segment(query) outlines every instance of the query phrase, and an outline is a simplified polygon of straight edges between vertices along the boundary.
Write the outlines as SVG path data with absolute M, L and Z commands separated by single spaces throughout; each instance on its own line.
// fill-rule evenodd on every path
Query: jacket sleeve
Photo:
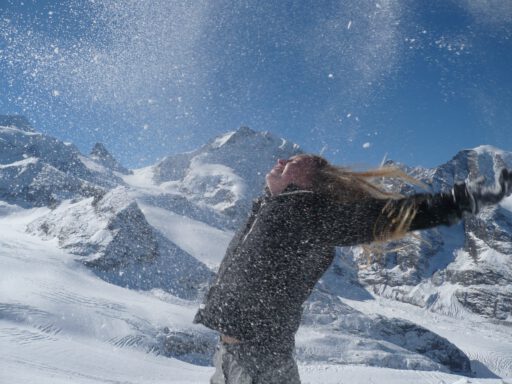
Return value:
M 440 193 L 438 194 L 417 194 L 399 199 L 368 199 L 358 202 L 340 203 L 324 200 L 314 216 L 314 232 L 313 237 L 332 245 L 345 246 L 369 243 L 383 237 L 385 233 L 393 230 L 396 221 L 406 210 L 415 213 L 406 231 L 426 229 L 441 225 L 453 225 L 461 219 L 462 213 L 451 194 Z
M 463 211 L 457 203 L 451 193 L 439 193 L 437 194 L 423 194 L 413 195 L 411 198 L 416 209 L 416 214 L 410 225 L 409 230 L 410 231 L 426 229 L 441 225 L 449 226 L 459 222 L 463 215 Z

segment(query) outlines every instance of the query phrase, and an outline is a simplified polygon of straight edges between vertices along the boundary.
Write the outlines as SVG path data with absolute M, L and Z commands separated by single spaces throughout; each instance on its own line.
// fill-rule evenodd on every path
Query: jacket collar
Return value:
M 253 200 L 252 213 L 254 214 L 259 211 L 262 205 L 267 202 L 274 198 L 296 194 L 303 193 L 314 193 L 313 191 L 302 189 L 294 184 L 289 184 L 279 195 L 272 196 L 269 188 L 265 187 L 263 195 Z
M 313 193 L 313 191 L 303 189 L 298 186 L 294 184 L 289 184 L 280 194 L 273 196 L 270 191 L 270 189 L 266 186 L 264 189 L 264 193 L 262 196 L 255 200 L 255 202 L 265 200 L 265 201 L 279 196 L 294 194 L 299 193 Z
M 299 191 L 303 190 L 301 188 L 294 184 L 290 184 L 279 194 L 287 193 L 292 192 Z
M 294 184 L 289 184 L 282 192 L 274 196 L 271 195 L 269 190 L 268 187 L 266 188 L 267 198 L 272 198 L 294 194 L 301 193 L 313 193 L 313 191 L 305 189 L 302 188 Z

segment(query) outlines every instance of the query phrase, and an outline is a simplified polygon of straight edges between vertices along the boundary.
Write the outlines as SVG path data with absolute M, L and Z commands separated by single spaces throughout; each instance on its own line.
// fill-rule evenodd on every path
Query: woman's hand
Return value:
M 504 197 L 509 196 L 512 192 L 512 171 L 505 168 L 503 168 L 500 173 L 497 184 L 493 187 L 487 187 L 483 185 L 483 181 L 482 179 L 469 183 L 456 183 L 452 189 L 452 193 L 455 202 L 459 207 L 462 212 L 477 214 L 482 207 L 492 205 L 498 204 Z

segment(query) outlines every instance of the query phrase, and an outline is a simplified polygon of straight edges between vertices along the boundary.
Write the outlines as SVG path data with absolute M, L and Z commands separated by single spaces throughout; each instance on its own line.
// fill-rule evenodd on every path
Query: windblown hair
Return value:
M 307 154 L 298 156 L 309 158 L 313 165 L 312 184 L 313 190 L 323 194 L 334 200 L 342 203 L 353 202 L 362 202 L 369 199 L 381 199 L 389 201 L 384 207 L 379 221 L 384 223 L 384 228 L 377 229 L 377 222 L 374 227 L 376 243 L 399 239 L 405 236 L 417 211 L 416 207 L 411 204 L 395 204 L 395 202 L 404 196 L 395 192 L 387 191 L 378 184 L 378 180 L 389 178 L 404 181 L 410 184 L 423 185 L 419 181 L 408 175 L 397 167 L 386 166 L 361 172 L 357 172 L 346 168 L 333 165 L 320 156 Z

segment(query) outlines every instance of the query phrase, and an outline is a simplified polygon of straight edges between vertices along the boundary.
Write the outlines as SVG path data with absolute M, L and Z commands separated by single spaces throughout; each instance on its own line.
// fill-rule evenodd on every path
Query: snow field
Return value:
M 213 367 L 201 367 L 150 353 L 134 338 L 131 343 L 128 335 L 150 334 L 164 325 L 177 330 L 205 331 L 190 323 L 197 304 L 175 298 L 157 290 L 153 292 L 138 292 L 105 283 L 75 261 L 73 256 L 58 248 L 56 240 L 44 241 L 25 232 L 26 225 L 49 210 L 45 208 L 24 211 L 12 206 L 3 205 L 0 211 L 10 213 L 0 217 L 0 270 L 2 274 L 0 281 L 0 383 L 47 384 L 74 383 L 80 384 L 105 383 L 180 383 L 193 384 L 206 383 L 213 372 Z M 463 322 L 392 301 L 380 299 L 365 301 L 345 301 L 360 310 L 408 318 L 430 328 L 454 342 L 473 358 L 490 367 L 497 374 L 510 371 L 512 345 L 511 336 L 500 327 L 467 319 Z M 445 384 L 458 383 L 502 384 L 507 382 L 496 377 L 474 379 L 433 371 L 397 370 L 373 367 L 308 364 L 299 367 L 303 383 L 319 384 L 350 383 L 392 383 Z

